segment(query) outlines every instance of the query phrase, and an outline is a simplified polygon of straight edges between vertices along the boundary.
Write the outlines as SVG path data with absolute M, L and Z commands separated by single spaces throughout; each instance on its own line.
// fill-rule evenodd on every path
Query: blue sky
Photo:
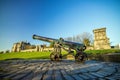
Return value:
M 120 17 L 120 1 L 118 0 L 0 0 L 0 51 L 9 49 L 10 50 L 13 44 L 14 43 L 20 41 L 27 41 L 31 43 L 32 44 L 38 44 L 45 43 L 40 41 L 34 40 L 32 39 L 32 35 L 35 34 L 48 37 L 55 38 L 63 37 L 63 38 L 80 34 L 84 32 L 88 32 L 92 34 L 93 34 L 93 29 L 104 27 L 108 28 L 107 29 L 107 35 L 109 39 L 110 37 L 110 42 L 112 42 L 112 45 L 116 45 L 116 44 L 120 43 Z

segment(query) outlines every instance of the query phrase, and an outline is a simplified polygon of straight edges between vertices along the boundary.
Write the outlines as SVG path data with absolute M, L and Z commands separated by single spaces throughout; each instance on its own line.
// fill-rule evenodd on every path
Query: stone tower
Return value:
M 94 36 L 94 49 L 110 49 L 110 45 L 109 38 L 107 38 L 106 33 L 106 28 L 99 28 L 101 29 L 97 29 L 93 30 Z
M 12 48 L 12 52 L 20 52 L 21 48 L 21 44 L 19 43 L 14 43 Z

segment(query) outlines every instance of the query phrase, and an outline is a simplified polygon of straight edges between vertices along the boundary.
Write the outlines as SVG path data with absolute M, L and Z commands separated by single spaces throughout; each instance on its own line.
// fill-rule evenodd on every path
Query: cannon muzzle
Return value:
M 32 37 L 33 39 L 37 39 L 34 37 L 38 36 L 34 34 Z

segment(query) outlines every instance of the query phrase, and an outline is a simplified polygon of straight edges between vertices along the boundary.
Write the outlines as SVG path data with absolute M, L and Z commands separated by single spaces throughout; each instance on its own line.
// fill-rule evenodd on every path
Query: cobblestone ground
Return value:
M 103 62 L 90 60 L 85 62 L 86 63 L 78 63 L 74 61 L 66 60 L 64 60 L 60 62 L 53 62 L 49 60 L 11 60 L 7 61 L 1 61 L 0 64 L 0 80 L 33 80 L 120 80 L 120 63 Z

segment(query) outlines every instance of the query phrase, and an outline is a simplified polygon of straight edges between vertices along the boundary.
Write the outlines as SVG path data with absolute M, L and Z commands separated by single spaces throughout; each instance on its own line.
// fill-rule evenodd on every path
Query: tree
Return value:
M 81 34 L 80 37 L 80 41 L 86 45 L 86 46 L 90 46 L 92 44 L 93 40 L 93 38 L 91 34 L 87 32 L 85 32 Z
M 86 46 L 90 46 L 90 40 L 88 38 L 84 38 L 83 41 L 83 42 Z
M 65 40 L 71 41 L 84 43 L 86 46 L 91 46 L 92 43 L 93 45 L 93 38 L 91 34 L 87 32 L 84 32 L 84 33 L 76 35 L 77 36 L 69 37 L 65 38 Z
M 72 41 L 73 40 L 72 37 L 66 37 L 68 38 L 64 38 L 64 40 Z

